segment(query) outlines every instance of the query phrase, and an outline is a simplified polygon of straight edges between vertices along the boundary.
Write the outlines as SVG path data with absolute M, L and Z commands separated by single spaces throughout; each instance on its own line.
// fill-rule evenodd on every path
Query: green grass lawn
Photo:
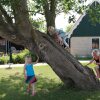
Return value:
M 0 100 L 100 100 L 100 91 L 85 91 L 73 89 L 66 89 L 63 85 L 63 84 L 60 80 L 52 70 L 49 66 L 41 66 L 39 67 L 35 67 L 36 77 L 37 75 L 38 80 L 36 86 L 37 93 L 36 96 L 32 97 L 31 96 L 26 94 L 26 85 L 24 81 L 23 74 L 23 69 L 21 68 L 14 68 L 9 70 L 5 69 L 0 69 Z M 94 66 L 95 65 L 91 65 L 92 69 Z

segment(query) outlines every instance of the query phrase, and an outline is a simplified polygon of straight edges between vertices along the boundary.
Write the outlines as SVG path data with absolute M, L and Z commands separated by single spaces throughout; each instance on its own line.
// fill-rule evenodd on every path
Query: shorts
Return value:
M 35 76 L 27 76 L 27 79 L 24 81 L 28 84 L 31 83 L 35 83 L 37 80 Z

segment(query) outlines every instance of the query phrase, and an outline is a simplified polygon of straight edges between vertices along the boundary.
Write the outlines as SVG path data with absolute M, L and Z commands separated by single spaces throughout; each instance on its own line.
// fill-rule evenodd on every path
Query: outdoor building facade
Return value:
M 84 13 L 75 24 L 75 25 L 71 33 L 70 46 L 71 44 L 71 53 L 75 56 L 89 56 L 91 55 L 91 51 L 94 49 L 100 49 L 100 23 L 93 24 L 90 20 L 90 18 L 88 14 L 86 13 Z M 95 1 L 96 2 L 91 3 L 96 6 L 96 4 L 100 4 L 99 2 Z

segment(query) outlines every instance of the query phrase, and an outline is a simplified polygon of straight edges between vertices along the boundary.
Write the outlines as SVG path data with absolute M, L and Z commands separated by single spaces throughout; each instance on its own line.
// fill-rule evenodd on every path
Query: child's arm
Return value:
M 59 37 L 59 41 L 60 45 L 63 45 L 63 41 L 61 37 L 59 35 L 58 39 Z
M 39 60 L 39 59 L 38 55 L 37 58 L 36 62 L 32 63 L 34 64 L 37 64 Z
M 86 66 L 91 64 L 94 60 L 93 58 Z
M 56 32 L 55 37 L 56 42 L 60 44 L 61 45 L 63 45 L 63 42 L 61 37 L 60 37 Z
M 61 45 L 63 45 L 63 41 L 61 37 L 56 33 L 58 39 L 58 43 Z
M 27 76 L 26 75 L 26 70 L 25 69 L 26 65 L 24 65 L 24 70 L 23 71 L 25 80 Z

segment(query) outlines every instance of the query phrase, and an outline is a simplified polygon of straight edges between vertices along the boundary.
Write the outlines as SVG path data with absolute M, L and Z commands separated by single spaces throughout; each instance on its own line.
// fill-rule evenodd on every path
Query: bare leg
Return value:
M 29 92 L 31 88 L 31 84 L 29 83 L 27 90 L 27 92 Z
M 99 68 L 95 68 L 97 74 L 97 78 L 100 78 L 100 73 Z
M 35 83 L 33 83 L 32 86 L 32 96 L 36 95 L 35 94 Z

